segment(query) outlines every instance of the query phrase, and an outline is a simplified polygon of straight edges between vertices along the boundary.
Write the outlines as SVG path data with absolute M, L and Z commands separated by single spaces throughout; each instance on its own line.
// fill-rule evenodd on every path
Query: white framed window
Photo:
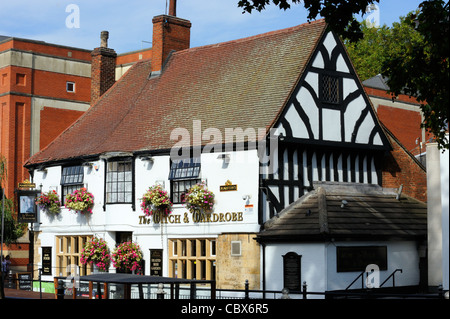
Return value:
M 125 160 L 121 161 L 112 161 L 108 162 L 107 166 L 106 187 L 106 204 L 117 203 L 132 203 L 133 197 L 133 166 L 131 160 Z
M 75 82 L 73 82 L 67 81 L 66 84 L 66 91 L 70 93 L 75 93 Z
M 185 202 L 185 195 L 191 187 L 201 182 L 200 175 L 201 166 L 200 162 L 200 158 L 189 158 L 182 160 L 173 160 L 171 163 L 171 167 L 169 177 L 171 184 L 171 199 L 174 204 L 181 203 Z
M 231 256 L 241 256 L 241 241 L 231 241 Z
M 76 190 L 84 187 L 84 171 L 83 166 L 80 165 L 76 166 L 68 166 L 62 168 L 61 182 L 62 190 L 62 205 L 66 204 L 65 203 L 65 199 L 67 195 L 72 193 Z

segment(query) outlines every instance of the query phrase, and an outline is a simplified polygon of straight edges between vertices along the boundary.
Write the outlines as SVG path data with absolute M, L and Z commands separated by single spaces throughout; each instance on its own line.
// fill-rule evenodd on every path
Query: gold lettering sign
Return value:
M 198 223 L 207 223 L 230 222 L 239 222 L 243 221 L 243 212 L 229 212 L 225 213 L 207 213 L 205 214 L 197 213 L 191 214 L 185 212 L 182 220 L 181 215 L 174 215 L 170 214 L 167 216 L 162 216 L 158 214 L 155 214 L 150 217 L 148 216 L 139 216 L 139 225 L 144 225 L 153 223 L 158 224 L 179 224 L 183 223 L 186 224 L 191 222 Z
M 23 182 L 19 183 L 18 182 L 18 187 L 19 189 L 26 188 L 35 188 L 36 186 L 36 184 L 34 183 L 32 183 L 28 180 L 24 180 Z
M 231 181 L 230 180 L 226 180 L 228 181 L 224 184 L 226 185 L 221 185 L 220 188 L 220 192 L 231 191 L 237 191 L 237 185 L 233 185 Z

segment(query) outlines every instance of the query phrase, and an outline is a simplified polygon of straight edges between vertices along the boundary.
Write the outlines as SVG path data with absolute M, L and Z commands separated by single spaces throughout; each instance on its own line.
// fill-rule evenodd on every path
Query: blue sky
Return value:
M 107 29 L 110 33 L 109 46 L 119 54 L 151 46 L 152 34 L 152 18 L 157 15 L 166 13 L 166 0 L 47 0 L 40 1 L 32 0 L 16 0 L 12 1 L 0 0 L 0 35 L 4 35 L 43 41 L 56 44 L 91 49 L 100 46 L 100 32 Z M 302 5 L 293 5 L 291 9 L 286 11 L 280 10 L 272 4 L 265 11 L 242 14 L 242 9 L 237 7 L 238 0 L 178 0 L 177 16 L 192 21 L 191 36 L 191 47 L 199 46 L 232 40 L 297 25 L 306 22 L 307 12 Z M 409 12 L 415 10 L 423 0 L 380 0 L 379 9 L 380 24 L 391 25 Z M 79 27 L 67 28 L 66 21 L 74 11 L 66 10 L 71 3 L 79 9 Z

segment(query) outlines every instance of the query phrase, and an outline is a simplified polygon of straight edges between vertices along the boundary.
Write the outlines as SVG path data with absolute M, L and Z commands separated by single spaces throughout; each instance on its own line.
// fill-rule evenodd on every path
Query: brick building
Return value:
M 14 192 L 20 182 L 30 178 L 29 173 L 23 166 L 29 157 L 45 147 L 89 109 L 94 102 L 114 84 L 115 78 L 120 78 L 133 63 L 143 58 L 148 58 L 152 51 L 147 49 L 118 55 L 107 46 L 107 32 L 102 32 L 101 46 L 92 51 L 83 49 L 12 37 L 0 36 L 0 154 L 5 157 L 8 173 L 7 181 L 4 186 L 6 198 L 14 199 Z M 17 269 L 24 269 L 28 261 L 29 240 L 26 234 L 17 244 L 3 247 L 4 255 L 11 254 L 13 266 Z M 91 78 L 95 85 L 91 91 Z
M 413 98 L 406 95 L 400 95 L 394 99 L 388 92 L 389 88 L 385 80 L 380 74 L 363 82 L 364 87 L 375 109 L 380 120 L 388 130 L 390 130 L 407 151 L 411 152 L 415 156 L 425 165 L 425 154 L 426 144 L 433 139 L 433 135 L 420 126 L 423 120 L 420 103 Z
M 7 197 L 12 199 L 16 185 L 29 177 L 28 172 L 23 168 L 23 164 L 28 157 L 47 145 L 89 108 L 90 104 L 90 64 L 91 56 L 90 51 L 77 48 L 60 46 L 43 42 L 11 37 L 0 37 L 0 152 L 6 159 L 8 170 L 8 178 L 5 191 Z
M 0 36 L 0 153 L 6 161 L 7 167 L 7 179 L 4 186 L 6 198 L 14 199 L 14 192 L 19 183 L 29 178 L 28 171 L 22 167 L 29 156 L 44 148 L 62 132 L 83 114 L 90 107 L 90 64 L 91 56 L 90 51 L 77 48 L 63 46 L 37 41 L 12 37 Z M 28 236 L 24 235 L 16 244 L 3 248 L 4 255 L 11 255 L 13 270 L 24 270 L 29 261 L 29 243 Z

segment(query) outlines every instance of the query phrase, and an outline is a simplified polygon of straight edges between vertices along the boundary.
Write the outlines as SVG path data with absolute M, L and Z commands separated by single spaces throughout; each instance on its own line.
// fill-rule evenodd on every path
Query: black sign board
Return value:
M 32 278 L 31 273 L 18 273 L 17 276 L 18 283 L 20 291 L 21 290 L 27 290 L 31 291 L 32 289 Z
M 376 264 L 380 270 L 387 270 L 387 246 L 338 246 L 337 249 L 337 272 L 347 272 L 364 271 L 367 265 L 372 264 Z
M 18 214 L 18 222 L 23 223 L 30 223 L 37 222 L 37 212 L 36 205 L 35 200 L 36 202 L 36 195 L 41 191 L 31 190 L 18 190 L 17 193 L 19 213 Z
M 163 250 L 161 249 L 151 249 L 150 252 L 150 276 L 162 276 L 163 262 Z
M 294 252 L 290 252 L 283 256 L 283 269 L 284 287 L 292 291 L 301 291 L 301 256 Z
M 51 275 L 52 273 L 52 247 L 42 247 L 42 275 Z

